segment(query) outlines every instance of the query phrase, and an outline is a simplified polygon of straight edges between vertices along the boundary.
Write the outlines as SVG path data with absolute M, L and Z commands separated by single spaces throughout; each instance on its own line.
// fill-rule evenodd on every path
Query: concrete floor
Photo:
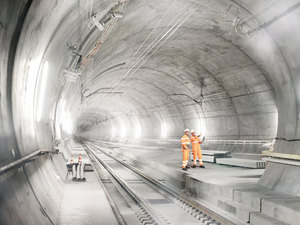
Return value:
M 141 169 L 145 169 L 151 171 L 150 167 L 155 168 L 152 172 L 156 170 L 160 171 L 160 177 L 163 173 L 168 176 L 176 176 L 183 179 L 183 187 L 186 192 L 192 195 L 207 206 L 238 224 L 254 224 L 273 224 L 288 224 L 292 225 L 297 224 L 300 218 L 300 198 L 293 196 L 277 192 L 276 190 L 270 190 L 259 184 L 259 181 L 265 170 L 266 169 L 252 169 L 214 164 L 214 163 L 204 163 L 206 169 L 198 168 L 191 168 L 186 172 L 181 170 L 181 150 L 172 149 L 166 149 L 163 151 L 154 148 L 146 154 L 144 149 L 140 148 L 133 148 L 126 151 L 126 156 L 131 156 L 134 161 L 139 162 L 144 160 L 144 166 L 139 165 Z M 189 163 L 191 166 L 192 162 L 190 159 Z M 178 176 L 182 174 L 185 176 Z
M 250 224 L 295 224 L 300 214 L 298 207 L 300 203 L 299 198 L 293 196 L 280 193 L 276 191 L 267 189 L 259 184 L 259 180 L 264 172 L 264 169 L 251 169 L 214 164 L 214 163 L 204 163 L 206 169 L 198 168 L 191 168 L 186 172 L 181 169 L 181 151 L 177 149 L 166 149 L 152 148 L 147 151 L 141 147 L 127 146 L 120 146 L 112 149 L 112 145 L 102 143 L 102 149 L 106 149 L 122 158 L 130 158 L 132 163 L 140 169 L 159 179 L 163 180 L 189 194 L 193 196 L 208 207 L 238 224 L 248 224 L 250 218 Z M 188 162 L 192 165 L 192 160 Z M 287 217 L 284 215 L 291 215 Z
M 249 144 L 258 141 L 277 139 L 273 151 L 284 157 L 288 154 L 293 154 L 295 159 L 300 153 L 300 78 L 299 74 L 300 68 L 300 7 L 299 0 L 280 1 L 276 0 L 253 1 L 237 0 L 208 1 L 204 0 L 161 0 L 143 1 L 111 0 L 89 1 L 64 1 L 0 0 L 0 167 L 5 166 L 39 149 L 51 150 L 65 144 L 74 137 L 108 140 L 124 143 L 139 142 L 143 145 L 155 143 L 168 146 L 174 140 L 179 141 L 185 128 L 195 129 L 209 139 L 211 149 L 229 150 L 241 154 L 259 154 L 263 147 L 259 144 Z M 47 157 L 43 156 L 26 164 L 26 169 L 15 169 L 1 177 L 0 188 L 0 224 L 47 225 L 57 221 L 64 185 L 56 175 L 65 165 L 64 161 L 52 154 Z M 193 171 L 183 174 L 179 167 L 181 159 L 181 150 L 162 152 L 144 149 L 141 159 L 148 160 L 154 171 L 167 171 L 166 179 L 177 173 L 181 175 L 193 173 L 196 189 L 196 180 L 205 179 L 207 184 L 225 184 L 236 183 L 248 185 L 257 181 L 259 175 L 252 170 L 235 174 L 235 169 L 225 172 L 225 167 L 207 167 L 203 176 Z M 270 163 L 259 182 L 263 188 L 300 198 L 300 169 L 297 162 L 279 160 Z M 212 190 L 208 185 L 205 193 Z M 218 173 L 208 172 L 217 169 Z M 176 181 L 183 180 L 180 175 Z
M 71 181 L 65 184 L 64 192 L 64 196 L 62 201 L 62 205 L 60 210 L 59 217 L 57 224 L 62 225 L 99 225 L 114 225 L 118 223 L 109 204 L 103 191 L 100 186 L 96 177 L 92 172 L 86 173 L 87 182 L 75 182 Z
M 206 169 L 198 168 L 191 168 L 186 172 L 182 171 L 181 166 L 182 154 L 181 150 L 177 149 L 164 149 L 163 151 L 159 148 L 153 148 L 145 150 L 144 148 L 140 147 L 135 147 L 129 148 L 125 146 L 120 148 L 113 149 L 118 152 L 123 150 L 122 154 L 126 155 L 128 157 L 139 159 L 147 164 L 160 167 L 164 167 L 164 170 L 182 172 L 187 174 L 194 178 L 208 183 L 224 185 L 255 183 L 257 183 L 264 172 L 264 169 L 251 169 L 238 167 L 219 165 L 214 163 L 210 163 L 204 162 Z M 192 165 L 192 160 L 189 160 L 189 165 Z M 110 152 L 114 152 L 111 149 Z

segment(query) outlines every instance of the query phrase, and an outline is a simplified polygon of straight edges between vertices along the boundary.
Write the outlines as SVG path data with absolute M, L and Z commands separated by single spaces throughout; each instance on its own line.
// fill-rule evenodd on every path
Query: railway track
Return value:
M 91 160 L 94 167 L 96 162 L 101 164 L 102 166 L 111 177 L 111 181 L 128 205 L 131 208 L 141 224 L 185 224 L 226 225 L 233 224 L 233 223 L 198 203 L 191 197 L 181 193 L 167 186 L 163 183 L 131 165 L 123 160 L 117 158 L 110 153 L 90 141 L 84 140 L 80 140 Z M 121 224 L 126 224 L 126 220 L 121 218 Z M 116 209 L 117 213 L 117 217 L 122 217 Z M 130 180 L 134 180 L 136 182 L 130 182 Z M 98 176 L 101 176 L 97 170 Z M 116 203 L 112 206 L 115 207 Z

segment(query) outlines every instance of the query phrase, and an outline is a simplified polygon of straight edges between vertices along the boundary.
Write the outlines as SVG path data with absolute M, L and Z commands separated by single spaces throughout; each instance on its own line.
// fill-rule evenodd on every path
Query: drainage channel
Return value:
M 127 202 L 128 205 L 133 206 L 133 203 L 142 202 L 145 210 L 150 209 L 148 214 L 153 216 L 148 216 L 151 218 L 158 224 L 208 224 L 206 225 L 233 224 L 231 222 L 203 206 L 196 202 L 189 196 L 184 195 L 181 193 L 166 186 L 161 182 L 144 173 L 136 168 L 106 152 L 98 146 L 90 142 L 82 141 L 83 145 L 89 150 L 105 168 L 116 175 L 116 177 L 126 177 L 132 180 L 134 175 L 136 180 L 141 182 L 128 182 L 128 179 L 121 182 L 117 182 L 116 187 L 125 199 L 128 198 L 128 190 L 126 196 L 124 190 L 128 189 L 137 195 L 137 201 Z M 131 200 L 136 198 L 131 196 Z

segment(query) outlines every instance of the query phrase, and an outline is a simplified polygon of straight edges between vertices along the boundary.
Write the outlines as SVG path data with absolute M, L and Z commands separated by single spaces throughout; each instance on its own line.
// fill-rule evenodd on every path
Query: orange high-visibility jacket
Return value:
M 186 149 L 189 149 L 188 145 L 190 145 L 190 141 L 189 137 L 185 134 L 186 135 L 182 136 L 181 141 L 181 147 L 182 151 Z
M 192 147 L 192 151 L 200 150 L 201 148 L 200 149 L 200 144 L 202 144 L 202 143 L 199 138 L 198 136 L 191 136 Z

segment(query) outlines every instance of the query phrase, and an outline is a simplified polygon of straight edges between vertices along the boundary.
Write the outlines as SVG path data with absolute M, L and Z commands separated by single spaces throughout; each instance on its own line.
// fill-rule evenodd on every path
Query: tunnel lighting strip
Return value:
M 232 225 L 233 223 L 204 206 L 193 200 L 191 197 L 183 195 L 179 192 L 166 186 L 154 178 L 153 178 L 131 165 L 124 162 L 101 149 L 97 145 L 90 143 L 92 146 L 106 155 L 115 160 L 124 166 L 131 170 L 144 179 L 145 182 L 149 184 L 152 188 L 160 193 L 167 198 L 174 202 L 174 203 L 205 224 L 211 224 L 213 223 L 225 225 Z M 85 141 L 82 142 L 85 143 Z
M 30 160 L 36 158 L 34 157 L 40 156 L 47 153 L 50 153 L 50 151 L 42 149 L 40 149 L 36 151 L 21 158 L 4 166 L 0 167 L 0 175 L 1 175 L 11 169 L 16 168 L 14 167 L 19 167 L 26 163 Z
M 262 154 L 266 156 L 274 157 L 275 158 L 288 159 L 300 161 L 300 155 L 296 154 L 291 154 L 281 153 L 270 151 L 263 151 Z
M 263 144 L 271 142 L 273 140 L 205 140 L 205 142 L 217 142 L 233 144 Z
M 139 209 L 140 207 L 145 208 L 142 210 L 145 217 L 138 219 L 144 224 L 149 224 L 149 222 L 151 222 L 150 224 L 156 224 L 167 225 L 167 223 L 158 217 L 154 211 L 151 207 L 151 206 L 146 205 L 148 204 L 136 194 L 135 194 L 134 190 L 127 185 L 125 181 L 120 177 L 95 153 L 95 151 L 90 148 L 86 143 L 82 141 L 82 143 L 87 149 L 102 165 L 113 177 L 121 186 L 131 197 L 138 206 L 139 204 Z M 144 220 L 148 220 L 144 222 L 143 223 Z
M 271 138 L 270 140 L 230 140 L 210 139 L 205 139 L 205 141 L 203 144 L 205 144 L 205 142 L 217 142 L 223 143 L 234 144 L 263 144 L 272 142 Z M 180 138 L 176 139 L 167 139 L 163 141 L 165 142 L 169 141 L 172 142 L 176 142 L 180 143 Z M 144 140 L 156 142 L 158 141 L 155 139 L 142 139 Z
M 296 166 L 300 166 L 300 162 L 299 161 L 291 160 L 276 158 L 268 158 L 266 157 L 261 159 L 264 160 L 268 162 L 277 163 L 288 165 Z
M 222 143 L 231 144 L 264 144 L 272 142 L 272 140 L 209 140 L 205 139 L 205 141 L 203 144 L 205 144 L 205 142 L 219 142 L 222 144 Z M 180 139 L 164 139 L 159 141 L 168 142 L 176 142 L 180 143 Z M 141 140 L 148 141 L 157 142 L 157 139 L 143 139 Z M 117 146 L 122 146 L 122 144 L 113 143 Z M 105 141 L 101 141 L 104 143 L 111 143 L 113 142 Z M 94 140 L 88 139 L 91 141 L 96 141 Z

